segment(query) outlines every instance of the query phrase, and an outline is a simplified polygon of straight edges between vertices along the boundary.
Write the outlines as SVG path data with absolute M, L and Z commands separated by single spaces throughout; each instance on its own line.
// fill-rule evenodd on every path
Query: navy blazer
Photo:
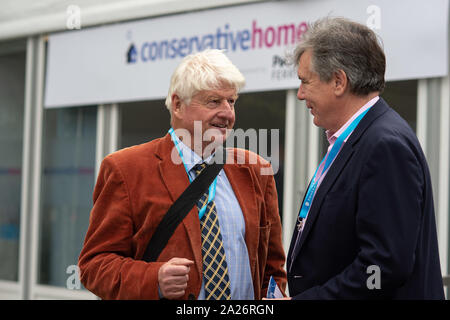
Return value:
M 297 228 L 294 229 L 287 261 L 289 294 L 294 299 L 444 299 L 444 295 L 437 240 L 431 181 L 425 157 L 415 134 L 406 122 L 380 98 L 360 122 L 342 148 L 316 192 L 305 226 L 294 252 L 294 246 L 297 236 Z

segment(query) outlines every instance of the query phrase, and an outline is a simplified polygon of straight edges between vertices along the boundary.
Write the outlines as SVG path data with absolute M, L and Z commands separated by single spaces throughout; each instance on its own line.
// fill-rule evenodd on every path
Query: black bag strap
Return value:
M 223 167 L 223 160 L 221 164 L 217 164 L 215 163 L 206 165 L 205 169 L 201 172 L 172 205 L 164 216 L 151 238 L 142 259 L 147 262 L 152 262 L 156 261 L 162 251 L 177 227 L 205 192 Z

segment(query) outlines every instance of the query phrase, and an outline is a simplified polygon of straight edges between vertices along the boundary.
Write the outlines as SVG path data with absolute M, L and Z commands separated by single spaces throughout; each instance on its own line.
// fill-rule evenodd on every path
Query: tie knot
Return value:
M 196 176 L 198 176 L 203 170 L 206 166 L 206 163 L 203 162 L 203 163 L 195 165 L 193 168 L 193 169 L 195 172 Z

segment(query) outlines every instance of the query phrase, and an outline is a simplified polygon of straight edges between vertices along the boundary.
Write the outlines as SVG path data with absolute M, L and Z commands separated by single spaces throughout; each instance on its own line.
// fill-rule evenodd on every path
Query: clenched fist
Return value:
M 162 265 L 158 272 L 158 277 L 159 287 L 160 291 L 164 298 L 171 299 L 175 299 L 180 297 L 184 295 L 187 284 L 189 280 L 189 276 L 190 266 L 194 264 L 194 262 L 190 260 L 183 258 L 173 258 Z

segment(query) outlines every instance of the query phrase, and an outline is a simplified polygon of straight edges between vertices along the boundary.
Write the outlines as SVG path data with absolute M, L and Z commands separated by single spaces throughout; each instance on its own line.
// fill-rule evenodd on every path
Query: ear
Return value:
M 348 85 L 348 79 L 346 73 L 342 70 L 338 70 L 338 71 L 334 73 L 333 78 L 334 91 L 336 95 L 337 96 L 341 96 L 346 92 Z
M 172 116 L 173 114 L 176 118 L 180 118 L 181 114 L 182 101 L 178 95 L 176 94 L 172 94 L 171 100 L 172 102 Z

